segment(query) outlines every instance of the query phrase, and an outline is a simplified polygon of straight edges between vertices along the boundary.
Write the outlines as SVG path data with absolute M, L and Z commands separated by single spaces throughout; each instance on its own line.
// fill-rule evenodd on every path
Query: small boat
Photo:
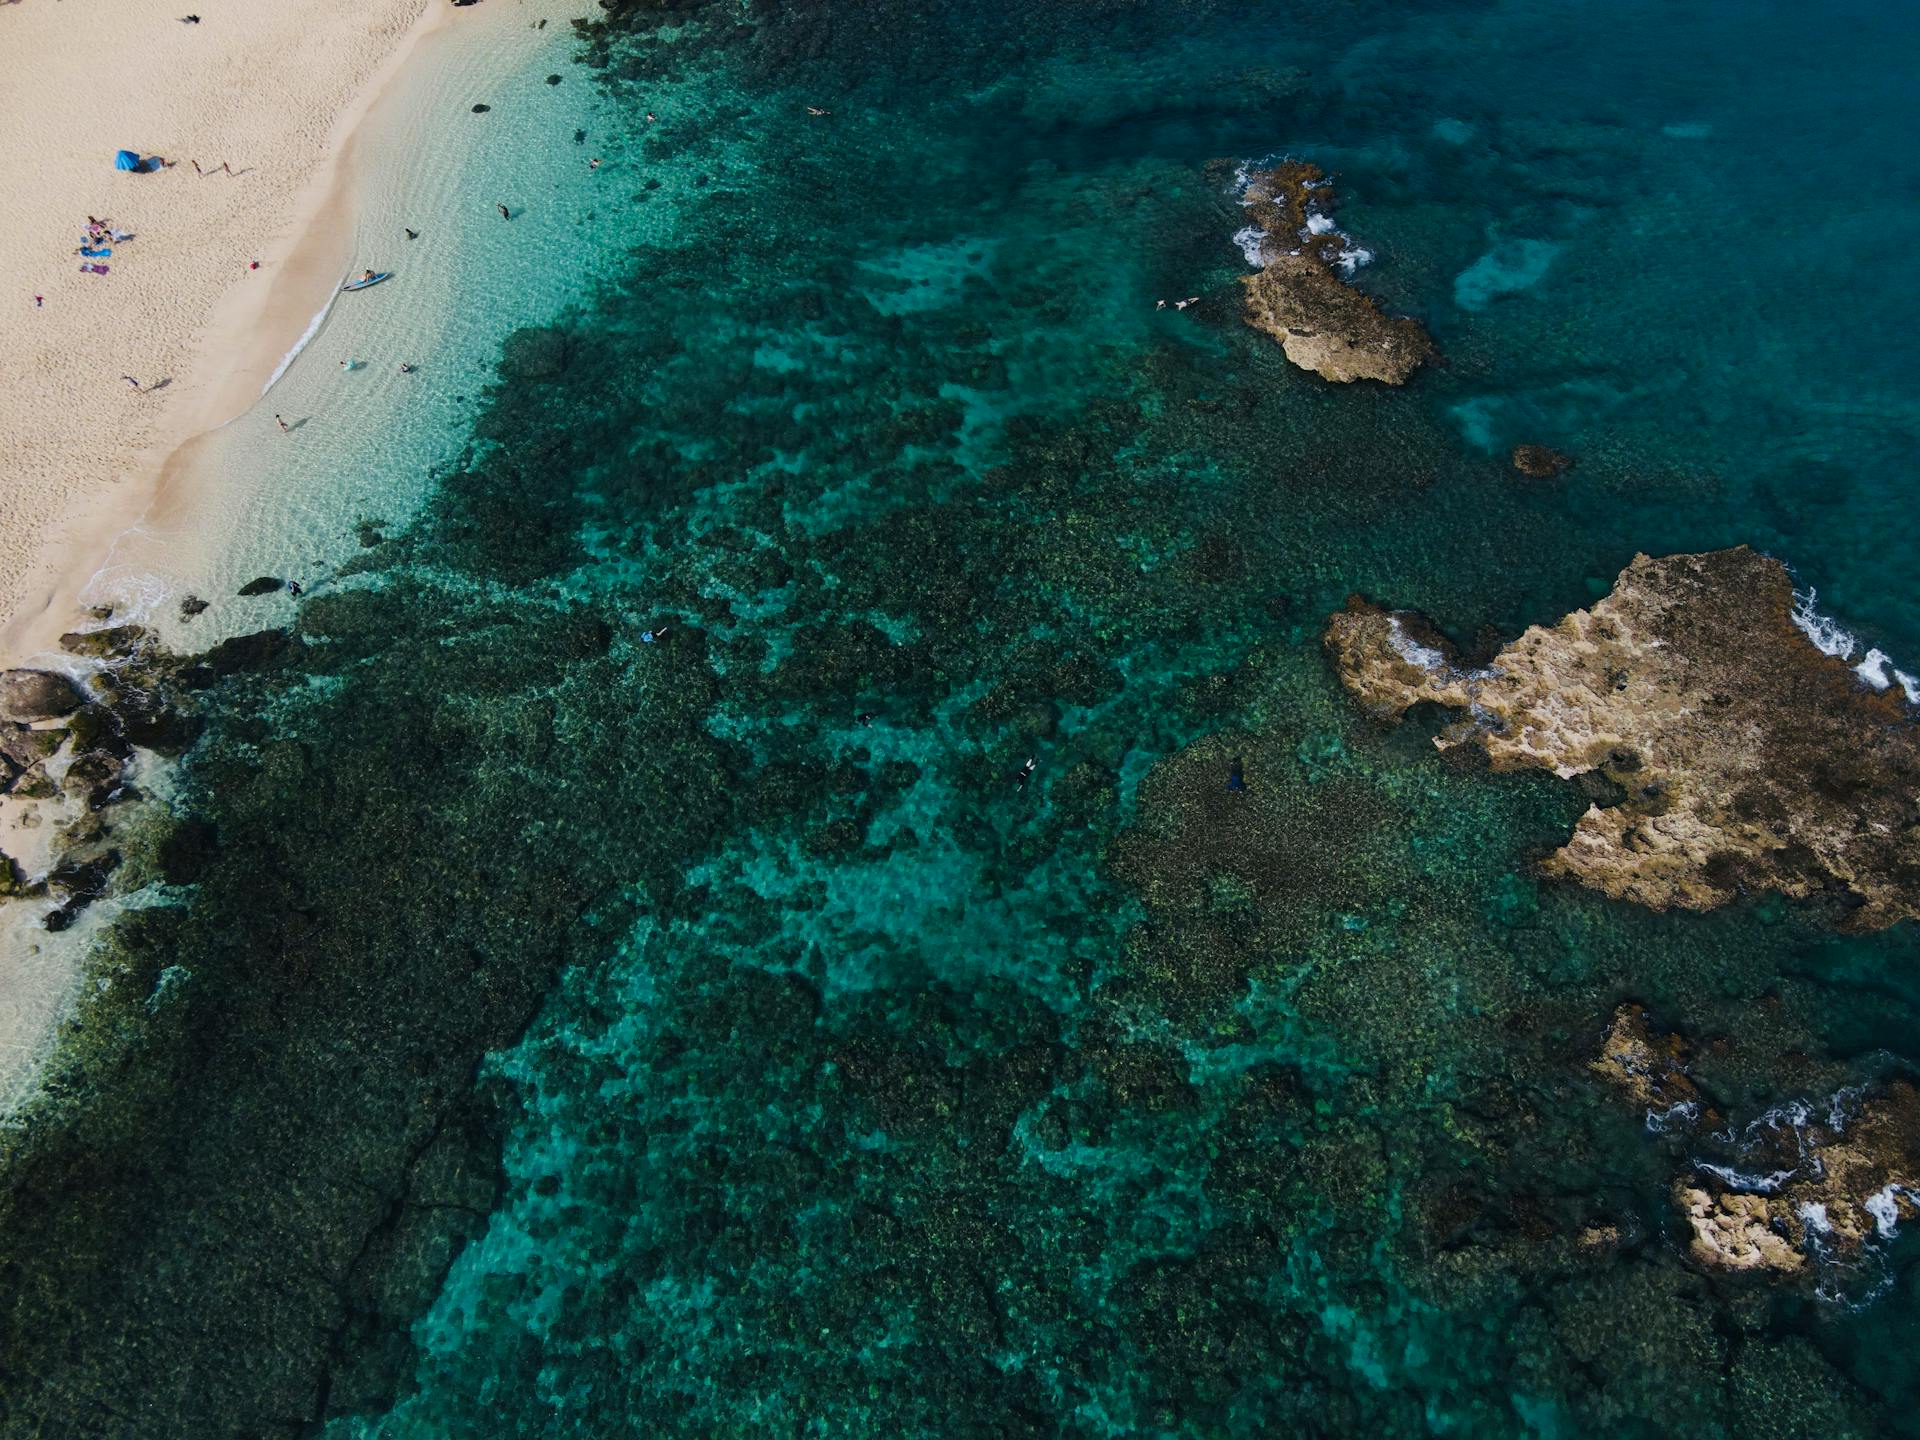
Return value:
M 379 272 L 374 274 L 369 278 L 360 278 L 345 284 L 341 287 L 343 292 L 359 291 L 376 285 L 391 277 L 391 272 Z

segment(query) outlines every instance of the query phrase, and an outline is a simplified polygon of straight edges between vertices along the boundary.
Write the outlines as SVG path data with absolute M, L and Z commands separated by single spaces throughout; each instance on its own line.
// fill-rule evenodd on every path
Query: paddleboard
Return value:
M 362 290 L 378 284 L 391 277 L 391 272 L 381 272 L 376 274 L 370 279 L 358 279 L 342 286 L 342 292 L 348 292 Z

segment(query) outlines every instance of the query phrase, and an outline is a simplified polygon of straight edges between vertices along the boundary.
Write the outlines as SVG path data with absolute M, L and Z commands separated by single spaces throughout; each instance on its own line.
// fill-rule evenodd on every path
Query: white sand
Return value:
M 225 576 L 190 642 L 271 621 L 277 601 L 231 602 L 237 564 L 294 574 L 295 558 L 362 508 L 405 518 L 356 488 L 391 484 L 382 467 L 365 465 L 342 416 L 379 413 L 378 434 L 407 435 L 413 405 L 427 434 L 465 417 L 447 389 L 479 391 L 503 333 L 559 303 L 539 285 L 560 257 L 579 270 L 572 238 L 594 198 L 571 134 L 592 94 L 578 83 L 551 89 L 542 77 L 570 59 L 568 19 L 590 11 L 589 0 L 490 0 L 469 10 L 430 0 L 87 0 L 0 0 L 0 161 L 9 176 L 0 229 L 9 282 L 0 288 L 0 661 L 85 670 L 54 643 L 93 598 L 123 604 L 151 585 L 162 630 L 184 577 Z M 95 901 L 74 929 L 55 935 L 40 926 L 51 899 L 0 905 L 0 1120 L 27 1096 L 76 993 L 93 936 L 136 896 Z M 338 306 L 325 334 L 382 366 L 343 378 L 332 351 L 294 366 L 260 413 L 245 415 L 347 270 L 365 262 L 402 271 L 375 307 Z M 53 861 L 60 805 L 0 800 L 0 849 L 36 877 Z M 549 175 L 530 214 L 502 227 L 467 182 L 476 175 Z M 108 277 L 81 275 L 75 249 L 90 213 L 139 234 L 112 255 Z M 179 159 L 176 168 L 147 176 L 115 173 L 111 156 L 122 145 Z M 286 406 L 314 422 L 294 443 L 276 435 L 268 411 Z M 171 769 L 153 764 L 138 777 L 143 791 L 165 796 Z M 396 375 L 395 354 L 425 361 L 420 377 Z M 249 173 L 196 178 L 190 160 Z M 403 223 L 431 232 L 417 249 L 399 239 Z M 119 376 L 172 383 L 135 395 Z M 485 122 L 468 111 L 477 98 L 503 107 Z M 222 629 L 220 596 L 241 608 Z
M 135 519 L 161 460 L 179 442 L 243 410 L 260 388 L 237 375 L 288 349 L 343 260 L 325 244 L 325 208 L 342 183 L 336 159 L 360 115 L 420 35 L 462 13 L 437 0 L 19 0 L 0 4 L 0 165 L 8 201 L 0 210 L 0 253 L 7 261 L 0 310 L 0 660 L 33 651 L 70 623 L 91 543 Z M 138 237 L 114 246 L 106 277 L 80 273 L 76 249 L 90 214 Z M 152 175 L 116 172 L 112 157 L 123 146 L 178 162 Z M 192 162 L 239 172 L 197 177 Z

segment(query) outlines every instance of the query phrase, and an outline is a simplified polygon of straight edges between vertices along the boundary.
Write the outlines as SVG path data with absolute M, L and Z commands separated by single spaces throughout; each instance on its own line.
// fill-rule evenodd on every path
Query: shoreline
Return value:
M 492 374 L 492 336 L 447 329 L 476 267 L 502 278 L 509 295 L 490 294 L 480 309 L 490 325 L 545 299 L 525 284 L 543 265 L 539 247 L 522 257 L 473 251 L 473 233 L 514 248 L 565 229 L 573 210 L 550 203 L 511 231 L 463 217 L 461 178 L 477 165 L 498 172 L 498 145 L 561 129 L 570 148 L 581 96 L 533 76 L 559 67 L 554 45 L 572 45 L 565 23 L 579 0 L 507 0 L 473 11 L 411 0 L 414 17 L 330 123 L 325 154 L 290 197 L 285 220 L 270 238 L 254 237 L 268 283 L 235 283 L 210 300 L 177 381 L 158 397 L 141 444 L 127 444 L 122 471 L 70 498 L 37 539 L 30 585 L 0 570 L 0 666 L 50 669 L 78 680 L 115 662 L 69 653 L 60 635 L 97 626 L 108 601 L 114 625 L 141 624 L 177 654 L 200 650 L 231 635 L 287 622 L 288 598 L 232 599 L 247 574 L 306 575 L 341 541 L 342 519 L 419 467 L 401 458 L 402 449 L 465 424 L 464 395 Z M 0 1122 L 31 1094 L 82 977 L 95 935 L 121 907 L 118 893 L 92 903 L 71 930 L 52 935 L 40 925 L 52 899 L 0 901 L 0 1092 Z M 0 793 L 0 848 L 29 883 L 43 882 L 89 817 L 63 794 L 42 798 Z M 407 282 L 373 308 L 336 305 L 338 283 L 360 249 L 382 268 L 405 269 Z M 432 360 L 430 389 L 362 360 L 359 379 L 347 379 L 303 349 L 324 341 L 359 357 L 391 352 Z M 289 448 L 257 405 L 268 384 L 297 426 L 316 422 Z M 515 124 L 468 131 L 471 100 L 505 105 Z M 190 589 L 216 603 L 187 630 L 175 602 Z M 418 252 L 393 244 L 403 223 L 421 225 L 430 235 Z M 86 413 L 68 405 L 52 413 L 80 436 Z M 0 396 L 0 447 L 17 443 Z M 381 423 L 341 427 L 342 406 Z M 168 767 L 162 760 L 139 783 L 150 795 Z M 52 405 L 44 395 L 13 396 L 14 407 Z M 126 810 L 106 826 L 144 823 Z M 48 768 L 57 782 L 64 774 L 65 751 Z M 362 7 L 391 0 L 338 0 Z
M 307 177 L 291 193 L 264 241 L 246 230 L 214 236 L 212 244 L 258 259 L 261 272 L 234 265 L 234 278 L 207 303 L 175 345 L 181 355 L 154 410 L 119 427 L 118 474 L 65 496 L 29 484 L 9 498 L 6 519 L 25 558 L 14 563 L 10 594 L 0 590 L 0 664 L 16 664 L 49 648 L 86 613 L 88 588 L 110 566 L 116 542 L 191 488 L 192 457 L 200 440 L 246 413 L 321 306 L 346 262 L 352 238 L 357 188 L 356 157 L 366 120 L 381 100 L 401 82 L 425 40 L 449 27 L 455 7 L 415 0 L 341 0 L 340 13 L 372 11 L 376 35 L 383 19 L 394 32 L 365 76 L 358 76 L 332 116 Z M 68 374 L 55 373 L 14 408 L 53 404 L 47 393 L 79 388 L 86 346 L 68 352 Z M 232 47 L 217 52 L 199 75 L 188 75 L 180 88 L 219 85 L 221 62 L 235 59 Z M 66 404 L 66 435 L 75 444 L 98 423 L 82 408 Z M 127 270 L 166 263 L 135 241 L 127 247 Z M 155 181 L 201 183 L 174 172 Z M 22 527 L 34 532 L 19 545 Z

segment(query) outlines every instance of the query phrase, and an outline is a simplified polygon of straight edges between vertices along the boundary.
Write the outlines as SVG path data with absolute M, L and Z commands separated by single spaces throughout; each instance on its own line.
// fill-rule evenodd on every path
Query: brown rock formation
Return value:
M 1920 1214 L 1914 1198 L 1920 1179 L 1920 1092 L 1898 1081 L 1846 1113 L 1837 1105 L 1822 1119 L 1791 1115 L 1749 1130 L 1761 1137 L 1742 1161 L 1755 1172 L 1785 1177 L 1769 1190 L 1730 1182 L 1708 1169 L 1675 1185 L 1674 1196 L 1693 1231 L 1689 1250 L 1700 1263 L 1726 1268 L 1791 1273 L 1803 1267 L 1810 1252 L 1845 1260 L 1873 1238 Z
M 1573 458 L 1545 446 L 1534 444 L 1522 444 L 1513 449 L 1510 459 L 1515 470 L 1530 478 L 1551 480 L 1575 465 Z
M 1742 1193 L 1714 1194 L 1703 1188 L 1677 1183 L 1674 1192 L 1675 1202 L 1687 1217 L 1692 1233 L 1689 1251 L 1699 1263 L 1733 1270 L 1766 1270 L 1789 1274 L 1804 1267 L 1806 1255 L 1784 1235 L 1767 1196 Z
M 1310 214 L 1330 211 L 1334 200 L 1323 173 L 1314 165 L 1290 161 L 1251 175 L 1244 199 L 1252 220 L 1268 234 L 1261 251 L 1262 269 L 1246 278 L 1246 321 L 1279 341 L 1291 362 L 1339 383 L 1368 378 L 1398 386 L 1434 351 L 1431 340 L 1414 319 L 1385 316 L 1371 299 L 1345 282 L 1335 269 L 1343 237 L 1331 231 L 1316 236 L 1307 232 Z
M 13 669 L 0 674 L 0 718 L 16 721 L 32 721 L 58 718 L 78 709 L 84 699 L 66 677 L 51 672 L 29 669 Z
M 1699 1090 L 1685 1072 L 1690 1055 L 1685 1041 L 1675 1034 L 1653 1034 L 1644 1006 L 1628 1003 L 1617 1008 L 1600 1053 L 1587 1067 L 1616 1087 L 1642 1109 L 1666 1114 L 1678 1106 L 1699 1106 Z
M 1920 912 L 1920 733 L 1894 694 L 1869 691 L 1843 661 L 1821 653 L 1792 622 L 1792 584 L 1783 564 L 1744 547 L 1705 554 L 1634 558 L 1604 600 L 1549 627 L 1533 626 L 1481 671 L 1463 670 L 1444 640 L 1412 615 L 1391 613 L 1357 598 L 1331 620 L 1323 639 L 1348 690 L 1373 713 L 1390 719 L 1427 700 L 1466 711 L 1468 717 L 1436 740 L 1442 748 L 1470 741 L 1484 747 L 1496 770 L 1543 767 L 1565 778 L 1597 771 L 1626 792 L 1622 804 L 1590 807 L 1545 869 L 1653 908 L 1712 909 L 1745 890 L 1768 889 L 1796 898 L 1826 895 L 1840 902 L 1839 925 L 1873 931 Z

